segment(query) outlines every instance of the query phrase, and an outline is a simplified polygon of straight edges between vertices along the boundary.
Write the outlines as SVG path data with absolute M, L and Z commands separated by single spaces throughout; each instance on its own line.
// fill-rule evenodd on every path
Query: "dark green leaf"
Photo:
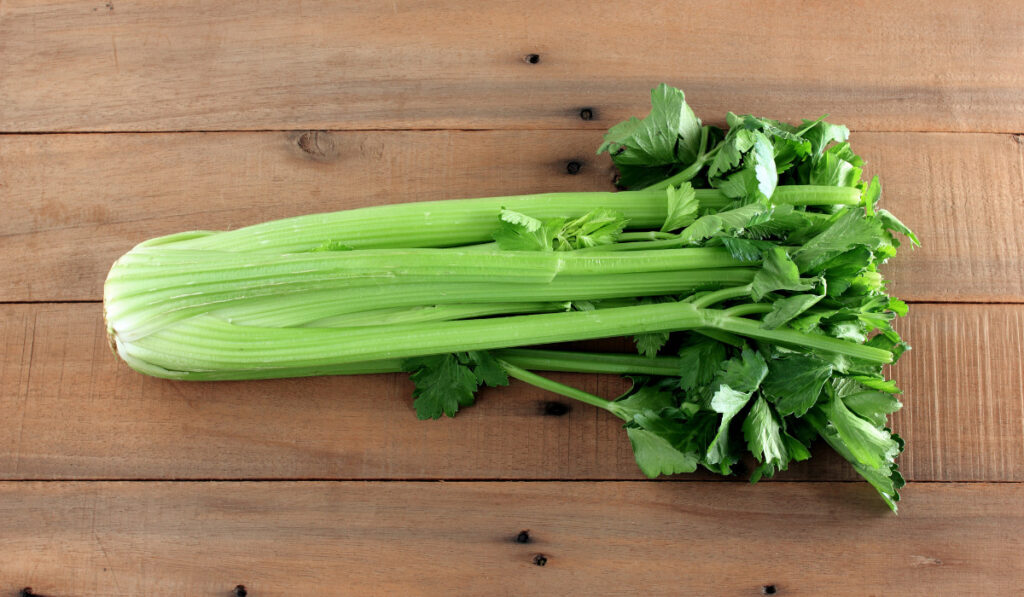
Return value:
M 499 229 L 492 235 L 501 250 L 532 251 L 552 251 L 554 239 L 564 224 L 564 219 L 557 218 L 544 221 L 507 209 L 501 211 Z
M 881 221 L 884 228 L 902 233 L 910 239 L 915 246 L 920 246 L 920 242 L 914 233 L 905 225 L 888 211 L 883 209 L 878 209 L 877 214 Z
M 769 329 L 774 329 L 780 327 L 801 314 L 814 305 L 824 297 L 820 295 L 801 294 L 786 298 L 776 300 L 772 305 L 772 311 L 765 315 L 762 321 L 762 327 Z
M 413 394 L 415 408 L 419 419 L 437 419 L 443 415 L 454 416 L 460 407 L 471 405 L 474 401 L 474 395 L 478 386 L 477 377 L 468 365 L 462 363 L 456 355 L 446 354 L 407 359 L 403 364 L 404 369 L 411 372 L 411 378 L 415 385 Z
M 826 295 L 832 297 L 839 297 L 848 290 L 857 276 L 871 266 L 872 260 L 872 252 L 864 246 L 861 246 L 840 254 L 819 266 L 826 281 Z
M 893 511 L 897 511 L 897 503 L 899 499 L 898 490 L 906 484 L 900 474 L 897 465 L 891 460 L 881 467 L 872 467 L 861 464 L 833 426 L 825 426 L 823 421 L 817 421 L 815 424 L 821 437 L 843 457 L 851 463 L 856 471 L 876 489 L 882 498 Z M 903 449 L 903 441 L 896 435 L 892 433 L 891 438 L 896 445 L 897 453 Z
M 727 385 L 736 390 L 743 392 L 753 392 L 758 388 L 768 372 L 768 366 L 763 356 L 759 353 L 748 348 L 744 348 L 740 356 L 730 359 L 724 363 L 715 380 L 716 385 Z
M 899 316 L 904 318 L 908 313 L 908 307 L 906 303 L 899 299 L 893 297 L 889 297 L 887 305 L 887 308 Z
M 669 186 L 666 190 L 668 205 L 668 215 L 660 230 L 666 232 L 678 230 L 692 224 L 696 218 L 699 205 L 695 191 L 689 182 L 681 184 L 678 188 Z
M 744 161 L 745 167 L 754 171 L 757 183 L 757 189 L 764 198 L 771 198 L 778 183 L 778 175 L 774 155 L 774 148 L 767 136 L 759 133 L 751 150 L 747 155 Z
M 654 357 L 664 346 L 667 342 L 670 336 L 669 332 L 649 332 L 651 333 L 636 334 L 635 341 L 639 354 L 649 357 Z
M 403 362 L 403 369 L 410 372 L 414 385 L 414 405 L 419 419 L 437 419 L 443 415 L 454 416 L 460 407 L 471 405 L 475 399 L 475 393 L 479 385 L 500 386 L 509 384 L 507 374 L 498 362 L 484 350 L 410 358 Z
M 845 142 L 849 137 L 849 130 L 846 126 L 827 123 L 822 120 L 817 122 L 812 126 L 803 132 L 802 137 L 808 141 L 811 145 L 811 152 L 815 155 L 823 154 L 831 142 Z M 805 126 L 812 124 L 813 121 L 803 120 Z
M 800 354 L 790 354 L 777 359 L 772 359 L 768 364 L 768 374 L 762 385 L 763 392 L 774 402 L 779 413 L 784 416 L 793 415 L 800 417 L 817 402 L 824 384 L 832 375 L 831 365 L 813 356 Z
M 818 330 L 821 320 L 827 317 L 835 311 L 830 310 L 814 309 L 805 314 L 794 319 L 789 322 L 789 326 L 801 332 L 808 333 Z
M 754 169 L 745 168 L 729 174 L 722 178 L 712 180 L 712 185 L 726 196 L 732 199 L 742 200 L 745 203 L 759 198 L 758 191 L 758 183 Z
M 832 147 L 823 154 L 813 160 L 810 172 L 809 184 L 828 186 L 855 186 L 860 182 L 862 170 L 860 167 L 863 163 L 858 156 L 852 154 L 847 143 Z
M 846 407 L 838 396 L 834 396 L 828 406 L 828 421 L 836 431 L 840 440 L 844 444 L 855 461 L 867 467 L 877 469 L 889 466 L 900 451 L 900 446 L 892 437 L 888 430 L 876 426 L 855 414 Z
M 682 366 L 680 373 L 680 385 L 683 390 L 692 391 L 711 382 L 721 366 L 726 357 L 726 347 L 720 342 L 708 339 L 695 339 L 681 349 L 679 354 Z
M 705 459 L 707 464 L 716 466 L 716 470 L 724 474 L 729 474 L 731 467 L 738 459 L 735 448 L 731 445 L 729 427 L 731 421 L 747 403 L 751 397 L 751 393 L 738 391 L 723 384 L 715 393 L 710 403 L 711 409 L 722 415 L 718 430 L 707 449 Z
M 774 244 L 768 241 L 750 239 L 733 237 L 721 237 L 722 244 L 729 252 L 732 257 L 740 261 L 749 262 L 756 262 L 762 260 L 762 254 L 775 246 Z
M 765 472 L 770 475 L 773 469 L 785 469 L 790 459 L 786 446 L 783 440 L 783 433 L 780 419 L 773 413 L 769 404 L 762 398 L 757 398 L 753 403 L 742 427 L 743 432 L 748 448 L 758 461 L 769 467 Z
M 641 120 L 633 118 L 612 127 L 605 136 L 605 143 L 599 148 L 598 154 L 608 150 L 616 164 L 651 166 L 676 163 L 689 164 L 696 160 L 699 149 L 701 124 L 685 101 L 685 94 L 680 90 L 661 84 L 651 92 L 652 108 L 648 116 Z
M 792 255 L 793 259 L 801 272 L 813 271 L 831 259 L 857 246 L 874 247 L 879 243 L 880 229 L 874 222 L 867 219 L 859 208 L 848 208 L 825 230 L 808 241 Z
M 849 378 L 839 378 L 832 382 L 837 395 L 849 409 L 878 427 L 884 427 L 887 422 L 888 415 L 899 410 L 903 405 L 891 394 L 869 389 Z
M 779 290 L 801 291 L 811 289 L 813 285 L 801 280 L 797 266 L 782 247 L 775 247 L 765 253 L 762 269 L 756 273 L 752 283 L 752 296 L 755 301 L 760 301 L 766 294 Z
M 802 211 L 796 211 L 793 206 L 785 204 L 781 205 L 772 205 L 771 210 L 757 219 L 762 221 L 752 221 L 743 232 L 744 237 L 754 239 L 762 239 L 773 237 L 786 238 L 792 232 L 798 229 L 806 229 L 809 223 L 807 213 Z
M 674 405 L 674 400 L 671 393 L 650 385 L 635 386 L 624 396 L 609 404 L 609 410 L 618 417 L 628 422 L 639 414 L 649 410 L 657 412 Z
M 485 351 L 471 351 L 466 353 L 467 359 L 472 365 L 474 374 L 477 380 L 478 385 L 485 385 L 493 387 L 504 386 L 508 385 L 509 381 L 507 373 L 493 356 L 489 353 Z
M 762 204 L 754 203 L 714 214 L 709 214 L 699 218 L 681 232 L 680 236 L 684 242 L 692 244 L 699 242 L 721 232 L 731 233 L 741 230 L 755 217 L 765 212 L 766 208 Z
M 788 453 L 793 461 L 803 461 L 809 459 L 811 455 L 810 451 L 804 443 L 787 433 L 783 433 L 783 441 L 786 447 Z
M 755 143 L 755 135 L 751 130 L 732 126 L 728 132 L 712 162 L 709 166 L 708 173 L 708 178 L 714 178 L 739 166 L 742 157 Z M 730 113 L 730 117 L 736 116 Z
M 671 445 L 668 441 L 656 434 L 641 428 L 627 427 L 627 433 L 634 452 L 634 456 L 641 471 L 649 478 L 680 473 L 687 473 L 695 471 L 698 463 L 698 458 L 695 454 L 681 452 Z

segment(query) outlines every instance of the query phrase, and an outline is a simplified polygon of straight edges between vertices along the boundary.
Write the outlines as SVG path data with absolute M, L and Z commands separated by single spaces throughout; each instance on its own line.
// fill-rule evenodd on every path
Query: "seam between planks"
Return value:
M 164 130 L 95 130 L 47 131 L 0 131 L 0 136 L 37 135 L 41 136 L 58 135 L 165 135 L 203 133 L 275 133 L 314 130 L 332 133 L 384 132 L 521 132 L 594 131 L 605 132 L 607 128 L 597 127 L 549 127 L 527 128 L 455 128 L 433 127 L 414 127 L 394 128 L 390 127 L 350 128 L 332 128 L 298 127 L 292 128 L 237 129 L 186 129 Z M 948 130 L 920 130 L 850 129 L 851 133 L 905 134 L 955 134 L 1004 135 L 1018 137 L 1024 135 L 1024 131 Z
M 903 300 L 909 305 L 1020 305 L 1024 304 L 1024 299 L 1015 301 L 995 300 L 990 301 L 973 299 L 964 301 L 952 300 Z M 66 299 L 64 300 L 11 301 L 0 301 L 0 306 L 17 305 L 38 305 L 61 304 L 103 304 L 103 299 Z
M 747 479 L 617 479 L 595 478 L 547 479 L 525 478 L 410 478 L 388 477 L 316 478 L 289 477 L 271 478 L 153 478 L 32 478 L 0 479 L 0 484 L 9 483 L 212 483 L 390 483 L 528 483 L 532 484 L 555 483 L 630 483 L 675 484 L 704 483 L 750 485 Z M 909 480 L 906 485 L 1024 485 L 1024 481 L 1000 480 L 927 480 L 917 481 Z M 798 480 L 770 479 L 762 482 L 767 485 L 787 484 L 864 484 L 864 479 L 826 480 Z

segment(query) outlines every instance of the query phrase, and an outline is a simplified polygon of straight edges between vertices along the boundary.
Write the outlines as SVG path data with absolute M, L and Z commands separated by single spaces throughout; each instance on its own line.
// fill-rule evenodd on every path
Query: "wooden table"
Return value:
M 1019 595 L 1024 578 L 1024 262 L 1024 13 L 1018 0 L 994 2 L 618 2 L 259 2 L 1 1 L 0 16 L 0 464 L 0 596 L 30 587 L 36 595 L 232 595 L 253 595 L 759 595 Z M 224 229 L 290 215 L 393 202 L 559 190 L 610 189 L 612 165 L 594 152 L 604 128 L 647 107 L 647 90 L 662 80 L 683 88 L 700 116 L 719 123 L 728 109 L 794 120 L 826 113 L 854 129 L 853 144 L 884 182 L 884 203 L 919 233 L 925 247 L 902 255 L 887 268 L 892 290 L 914 304 L 899 328 L 915 347 L 893 371 L 907 393 L 894 426 L 909 444 L 900 464 L 909 482 L 897 517 L 839 459 L 818 446 L 813 460 L 757 487 L 698 475 L 659 483 L 641 479 L 617 420 L 591 408 L 554 416 L 543 405 L 554 397 L 521 385 L 489 393 L 456 419 L 420 423 L 411 412 L 410 383 L 398 375 L 190 385 L 145 378 L 115 361 L 107 347 L 99 301 L 105 272 L 117 256 L 142 239 L 188 229 Z M 607 377 L 564 376 L 591 391 L 612 396 L 620 383 Z

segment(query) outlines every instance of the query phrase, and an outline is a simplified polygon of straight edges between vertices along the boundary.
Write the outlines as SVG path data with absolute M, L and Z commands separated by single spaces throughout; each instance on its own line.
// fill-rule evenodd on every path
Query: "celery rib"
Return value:
M 688 303 L 663 303 L 575 312 L 522 315 L 496 318 L 382 326 L 370 328 L 254 328 L 234 325 L 209 316 L 202 316 L 180 322 L 130 344 L 118 344 L 133 357 L 167 370 L 249 371 L 255 378 L 267 371 L 280 368 L 319 370 L 335 365 L 473 350 L 487 350 L 527 345 L 600 338 L 650 332 L 711 328 L 748 337 L 843 354 L 871 362 L 888 363 L 893 357 L 888 351 L 822 336 L 787 330 L 764 330 L 758 323 L 712 310 L 701 310 Z
M 696 248 L 667 251 L 639 251 L 624 255 L 601 255 L 578 252 L 487 252 L 429 249 L 346 251 L 279 255 L 267 253 L 247 254 L 221 251 L 163 250 L 159 248 L 133 250 L 114 265 L 105 287 L 105 309 L 112 327 L 126 338 L 139 337 L 167 323 L 235 303 L 257 300 L 263 297 L 298 296 L 307 305 L 309 293 L 358 290 L 368 297 L 380 291 L 373 290 L 403 284 L 433 284 L 440 303 L 450 302 L 454 285 L 465 283 L 482 283 L 511 290 L 508 302 L 560 300 L 600 297 L 548 296 L 515 293 L 522 286 L 542 287 L 558 278 L 590 276 L 604 278 L 627 273 L 679 272 L 685 280 L 687 271 L 726 271 L 748 265 L 734 259 L 722 248 Z M 712 282 L 706 274 L 693 284 L 677 284 L 679 291 Z M 296 325 L 347 311 L 315 312 L 318 316 L 290 324 Z M 369 308 L 422 305 L 426 302 L 365 306 Z M 470 302 L 494 302 L 465 297 Z M 723 277 L 727 284 L 731 276 L 724 272 Z

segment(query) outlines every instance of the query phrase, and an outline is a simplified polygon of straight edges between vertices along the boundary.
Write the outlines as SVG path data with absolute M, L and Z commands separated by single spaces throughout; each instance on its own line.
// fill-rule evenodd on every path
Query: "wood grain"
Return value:
M 648 90 L 662 80 L 685 89 L 704 119 L 722 121 L 726 111 L 751 112 L 788 120 L 827 113 L 859 130 L 1024 131 L 1024 15 L 1015 0 L 975 3 L 951 1 L 813 3 L 661 1 L 614 3 L 521 1 L 504 3 L 418 1 L 209 3 L 197 0 L 88 2 L 5 0 L 0 11 L 0 131 L 438 128 L 599 128 L 646 110 Z M 592 107 L 597 117 L 588 123 L 579 118 L 581 107 Z M 540 56 L 535 65 L 523 59 L 529 53 Z
M 910 595 L 1017 594 L 1024 582 L 1024 251 L 1024 14 L 1017 0 L 804 3 L 647 0 L 632 3 L 301 0 L 219 3 L 202 0 L 0 0 L 0 416 L 0 597 L 31 587 L 34 595 L 229 595 L 241 583 L 251 595 L 707 595 Z M 190 384 L 145 378 L 117 362 L 107 347 L 98 303 L 60 304 L 51 301 L 97 301 L 111 261 L 142 239 L 193 228 L 225 229 L 296 214 L 406 201 L 549 191 L 610 189 L 613 168 L 593 153 L 602 132 L 620 119 L 648 111 L 647 90 L 663 81 L 681 88 L 704 121 L 721 124 L 728 109 L 793 121 L 825 113 L 855 130 L 853 146 L 882 178 L 886 205 L 920 234 L 926 245 L 886 266 L 894 293 L 918 303 L 898 328 L 915 347 L 892 372 L 906 392 L 893 426 L 909 443 L 900 465 L 910 481 L 896 518 L 836 455 L 818 445 L 812 460 L 755 487 L 698 474 L 663 482 L 642 482 L 618 420 L 587 406 L 551 415 L 562 399 L 521 384 L 485 394 L 456 419 L 421 422 L 412 413 L 409 381 L 400 375 Z M 556 375 L 593 393 L 613 397 L 624 385 L 614 377 Z
M 575 404 L 565 416 L 544 415 L 547 401 L 568 401 L 523 384 L 484 392 L 478 404 L 453 419 L 417 421 L 411 407 L 411 385 L 405 376 L 329 377 L 251 382 L 173 382 L 146 377 L 115 361 L 107 346 L 98 304 L 0 306 L 0 337 L 3 361 L 0 373 L 0 409 L 9 423 L 0 427 L 0 479 L 640 479 L 619 420 L 590 407 Z M 915 347 L 892 371 L 905 391 L 903 411 L 894 418 L 894 427 L 909 444 L 899 463 L 907 478 L 918 481 L 1024 481 L 1023 372 L 1018 356 L 1024 348 L 1024 305 L 915 305 L 899 328 Z M 816 457 L 780 476 L 784 479 L 847 480 L 857 476 L 824 446 L 815 446 Z M 560 375 L 555 377 L 610 398 L 624 389 L 621 379 L 611 376 Z
M 0 591 L 11 595 L 27 585 L 40 595 L 105 595 L 113 597 L 149 594 L 227 595 L 240 583 L 253 595 L 620 595 L 761 595 L 764 586 L 774 586 L 779 595 L 1009 595 L 1024 581 L 1024 519 L 1020 507 L 1024 484 L 915 484 L 908 489 L 898 517 L 888 512 L 867 487 L 853 484 L 808 483 L 755 486 L 715 483 L 335 483 L 25 483 L 0 483 Z M 528 530 L 529 544 L 514 541 L 522 530 Z
M 592 155 L 600 136 L 593 131 L 435 131 L 421 132 L 118 134 L 0 136 L 0 189 L 6 198 L 0 228 L 1 301 L 96 300 L 110 264 L 131 246 L 150 237 L 196 228 L 227 229 L 287 216 L 395 202 L 550 191 L 611 189 L 612 167 L 607 158 Z M 880 174 L 885 191 L 884 204 L 917 231 L 925 247 L 902 253 L 886 270 L 896 294 L 908 300 L 957 301 L 1024 301 L 1024 235 L 1018 234 L 1017 224 L 1024 220 L 1024 147 L 1011 135 L 890 133 L 856 133 L 853 146 L 867 159 L 869 172 Z M 578 174 L 570 176 L 565 165 L 572 160 L 583 165 Z

